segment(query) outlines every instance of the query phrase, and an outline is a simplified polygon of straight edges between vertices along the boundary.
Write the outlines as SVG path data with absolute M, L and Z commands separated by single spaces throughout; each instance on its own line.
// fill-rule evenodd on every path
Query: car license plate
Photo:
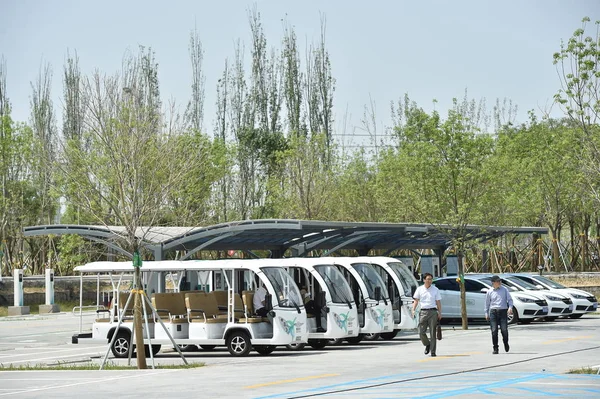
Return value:
M 598 303 L 593 303 L 593 308 L 596 309 L 597 309 L 598 305 Z
M 571 303 L 569 306 L 569 310 L 572 311 L 573 310 L 573 306 Z
M 545 313 L 549 312 L 548 311 L 548 307 L 547 306 L 543 306 L 545 307 L 542 307 L 542 311 Z

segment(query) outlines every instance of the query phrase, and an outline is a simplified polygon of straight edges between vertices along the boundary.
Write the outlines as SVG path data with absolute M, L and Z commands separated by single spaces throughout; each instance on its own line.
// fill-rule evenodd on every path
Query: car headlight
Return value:
M 556 297 L 557 296 L 547 295 L 543 295 L 545 296 L 547 300 L 554 301 L 562 301 L 562 298 Z
M 528 303 L 535 303 L 536 301 L 535 299 L 531 298 L 522 297 L 518 296 L 515 296 L 513 297 L 521 302 Z
M 577 299 L 587 299 L 587 295 L 583 295 L 574 293 L 569 294 L 574 298 Z

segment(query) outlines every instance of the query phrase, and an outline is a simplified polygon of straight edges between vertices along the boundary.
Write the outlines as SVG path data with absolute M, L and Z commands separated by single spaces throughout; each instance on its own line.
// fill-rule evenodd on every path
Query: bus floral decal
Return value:
M 384 310 L 380 309 L 370 309 L 371 314 L 373 318 L 382 329 L 384 328 L 384 323 L 388 321 L 389 314 L 386 314 Z
M 299 329 L 304 323 L 298 322 L 295 317 L 294 320 L 286 320 L 281 317 L 279 317 L 279 319 L 281 323 L 286 334 L 291 335 L 293 339 L 294 338 Z
M 333 314 L 335 321 L 339 328 L 343 330 L 347 333 L 348 331 L 348 327 L 352 327 L 352 323 L 354 319 L 354 317 L 350 317 L 348 312 L 345 314 L 338 315 L 337 313 L 333 312 Z

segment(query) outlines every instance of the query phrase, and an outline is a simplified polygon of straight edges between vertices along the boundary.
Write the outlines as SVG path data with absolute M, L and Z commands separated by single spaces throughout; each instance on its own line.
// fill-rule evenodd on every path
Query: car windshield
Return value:
M 389 299 L 389 295 L 385 284 L 381 277 L 374 269 L 370 264 L 362 263 L 353 263 L 352 266 L 358 273 L 361 278 L 365 283 L 370 298 L 375 298 L 375 288 L 380 287 L 382 298 Z
M 265 267 L 261 269 L 272 285 L 276 293 L 279 306 L 284 307 L 296 308 L 302 306 L 301 295 L 299 289 L 291 276 L 283 268 L 277 267 Z
M 502 281 L 504 285 L 512 291 L 521 291 L 525 290 L 521 287 L 521 285 L 507 279 L 503 278 Z
M 333 265 L 318 265 L 313 267 L 324 280 L 334 303 L 347 303 L 353 301 L 353 298 L 351 290 L 342 273 Z
M 405 265 L 399 262 L 388 262 L 388 264 L 401 281 L 404 291 L 405 296 L 411 296 L 413 291 L 418 287 L 414 282 L 414 278 L 408 269 Z
M 484 278 L 480 278 L 477 280 L 490 287 L 494 286 L 493 285 L 490 277 L 482 277 Z
M 541 290 L 541 289 L 534 285 L 524 280 L 516 278 L 517 277 L 507 277 L 506 280 L 510 281 L 526 290 Z
M 537 280 L 551 288 L 555 289 L 559 289 L 568 288 L 550 279 L 543 276 L 534 276 L 536 277 L 531 277 L 532 279 Z

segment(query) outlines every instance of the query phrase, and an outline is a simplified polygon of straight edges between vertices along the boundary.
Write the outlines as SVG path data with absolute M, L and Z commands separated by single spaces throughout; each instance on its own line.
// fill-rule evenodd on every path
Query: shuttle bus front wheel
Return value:
M 286 348 L 290 350 L 299 351 L 305 348 L 306 343 L 292 343 L 294 344 L 290 344 L 286 345 Z
M 383 340 L 393 340 L 397 335 L 399 331 L 400 330 L 393 330 L 395 331 L 382 333 L 380 335 Z
M 260 355 L 268 355 L 272 353 L 275 349 L 276 347 L 273 345 L 255 345 L 254 348 Z
M 247 356 L 252 349 L 252 344 L 251 344 L 249 335 L 245 332 L 241 331 L 235 331 L 228 337 L 227 342 L 227 347 L 231 355 L 236 356 Z
M 116 358 L 127 358 L 129 350 L 130 342 L 130 334 L 124 331 L 119 331 L 111 347 L 111 351 Z

